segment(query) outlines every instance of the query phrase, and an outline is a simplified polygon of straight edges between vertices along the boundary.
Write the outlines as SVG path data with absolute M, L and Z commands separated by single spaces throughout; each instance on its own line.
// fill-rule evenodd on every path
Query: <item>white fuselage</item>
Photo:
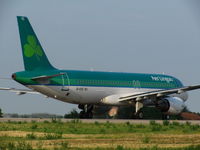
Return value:
M 60 86 L 55 86 L 37 85 L 30 85 L 28 87 L 37 91 L 47 96 L 47 97 L 51 97 L 55 99 L 61 100 L 61 101 L 70 103 L 75 104 L 101 104 L 101 100 L 106 97 L 110 95 L 121 94 L 136 94 L 158 90 L 159 89 L 147 88 L 133 88 L 107 87 L 103 87 L 83 86 L 64 86 L 66 87 Z M 186 92 L 179 94 L 175 94 L 169 95 L 172 97 L 178 97 L 185 101 L 187 100 L 188 96 Z

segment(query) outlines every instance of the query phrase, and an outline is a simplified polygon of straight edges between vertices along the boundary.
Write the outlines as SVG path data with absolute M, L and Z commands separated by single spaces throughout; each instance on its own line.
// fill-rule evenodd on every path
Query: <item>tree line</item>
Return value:
M 3 114 L 1 108 L 0 109 L 0 118 L 4 117 L 3 116 Z

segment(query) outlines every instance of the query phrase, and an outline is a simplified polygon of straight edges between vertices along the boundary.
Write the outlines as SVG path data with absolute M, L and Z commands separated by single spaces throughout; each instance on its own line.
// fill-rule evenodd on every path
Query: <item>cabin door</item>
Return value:
M 64 91 L 69 91 L 70 82 L 69 77 L 67 73 L 62 73 L 61 77 L 62 81 L 62 86 L 61 90 Z
M 138 89 L 142 88 L 141 87 L 140 81 L 138 80 L 133 80 L 133 87 L 137 88 Z

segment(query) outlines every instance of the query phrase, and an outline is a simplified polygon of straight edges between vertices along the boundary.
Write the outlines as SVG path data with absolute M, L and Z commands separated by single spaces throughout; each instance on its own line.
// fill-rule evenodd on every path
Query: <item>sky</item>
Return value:
M 1 71 L 0 78 L 10 78 L 11 74 L 15 72 L 24 70 L 16 16 L 27 16 L 29 19 L 51 63 L 56 67 L 62 69 L 85 70 L 122 72 L 143 73 L 162 73 L 174 76 L 180 79 L 184 85 L 193 85 L 200 84 L 200 71 L 199 67 L 200 63 L 200 24 L 199 19 L 200 14 L 196 0 L 125 0 L 41 0 L 0 0 L 0 67 Z M 6 91 L 0 91 L 0 107 L 4 113 L 17 113 L 21 114 L 34 113 L 53 113 L 62 115 L 70 111 L 74 108 L 78 109 L 76 105 L 66 103 L 39 95 L 34 95 L 28 94 L 20 96 L 14 94 Z M 189 98 L 186 104 L 191 111 L 200 112 L 200 89 L 189 93 Z M 4 80 L 0 79 L 0 87 L 6 87 L 25 88 L 12 80 Z

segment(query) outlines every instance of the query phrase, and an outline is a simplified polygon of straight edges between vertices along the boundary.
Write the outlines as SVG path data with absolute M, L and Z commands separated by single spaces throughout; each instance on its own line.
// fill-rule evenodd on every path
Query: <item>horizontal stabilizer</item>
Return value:
M 64 73 L 59 73 L 61 74 L 56 74 L 48 76 L 40 76 L 32 78 L 32 80 L 36 81 L 39 80 L 43 80 L 48 79 L 59 76 L 64 75 Z
M 48 84 L 51 78 L 59 76 L 64 75 L 64 73 L 58 73 L 60 74 L 56 74 L 48 76 L 44 75 L 45 76 L 40 76 L 32 78 L 33 81 L 36 81 L 42 84 Z
M 16 93 L 16 94 L 21 95 L 29 93 L 32 94 L 40 94 L 40 93 L 32 90 L 24 89 L 20 89 L 10 88 L 6 88 L 0 87 L 0 90 L 4 90 Z

